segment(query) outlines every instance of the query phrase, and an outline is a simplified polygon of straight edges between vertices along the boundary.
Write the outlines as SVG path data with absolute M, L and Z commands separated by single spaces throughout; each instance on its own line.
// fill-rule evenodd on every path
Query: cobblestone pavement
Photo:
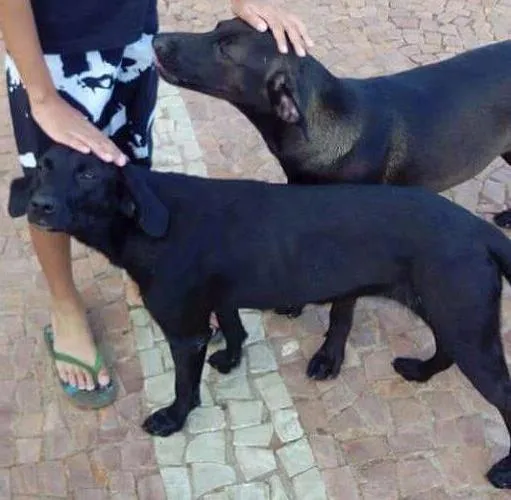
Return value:
M 490 464 L 505 454 L 509 443 L 501 419 L 454 368 L 420 386 L 402 381 L 389 367 L 393 356 L 412 353 L 426 358 L 432 351 L 432 338 L 426 327 L 394 304 L 379 300 L 364 300 L 358 308 L 342 374 L 337 380 L 317 383 L 305 379 L 305 364 L 322 340 L 328 308 L 310 307 L 296 320 L 248 311 L 242 316 L 250 334 L 241 368 L 227 377 L 206 369 L 203 378 L 203 406 L 193 412 L 184 431 L 168 439 L 151 439 L 138 428 L 145 414 L 169 400 L 174 373 L 166 344 L 120 272 L 107 264 L 103 258 L 76 244 L 73 250 L 76 277 L 87 301 L 92 324 L 113 365 L 121 385 L 120 397 L 113 407 L 96 412 L 80 412 L 66 403 L 56 386 L 39 332 L 48 319 L 48 294 L 28 241 L 25 221 L 9 219 L 3 202 L 0 206 L 0 498 L 22 500 L 52 498 L 142 500 L 203 498 L 210 500 L 294 499 L 373 500 L 504 499 L 511 494 L 492 489 L 483 477 Z M 306 19 L 316 43 L 314 54 L 338 75 L 364 76 L 399 70 L 443 58 L 474 46 L 508 38 L 511 27 L 511 0 L 345 0 L 296 0 L 282 3 Z M 162 85 L 156 126 L 156 168 L 220 177 L 245 177 L 281 182 L 285 177 L 250 124 L 229 105 L 204 96 Z M 509 205 L 510 169 L 497 160 L 481 176 L 445 194 L 484 217 Z M 230 15 L 225 2 L 179 0 L 161 2 L 162 28 L 204 30 Z M 18 169 L 8 120 L 7 103 L 2 85 L 0 132 L 0 200 L 6 200 L 8 181 Z M 508 355 L 511 351 L 511 293 L 505 288 L 502 332 Z

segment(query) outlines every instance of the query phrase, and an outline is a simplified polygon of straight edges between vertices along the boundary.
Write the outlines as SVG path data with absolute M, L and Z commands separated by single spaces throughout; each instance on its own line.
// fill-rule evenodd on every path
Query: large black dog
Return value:
M 205 33 L 160 33 L 153 41 L 161 76 L 170 83 L 224 99 L 238 108 L 256 127 L 281 165 L 290 183 L 307 183 L 344 182 L 419 185 L 440 191 L 472 178 L 499 155 L 511 164 L 511 40 L 467 52 L 447 60 L 395 74 L 365 79 L 337 78 L 312 56 L 301 58 L 292 53 L 284 56 L 278 52 L 271 34 L 258 32 L 239 20 L 221 21 L 213 31 Z M 501 225 L 511 220 L 511 210 L 498 219 Z
M 289 186 L 250 181 L 215 180 L 151 172 L 131 164 L 121 169 L 57 145 L 44 156 L 31 182 L 24 178 L 13 180 L 8 212 L 15 217 L 27 212 L 29 221 L 44 229 L 64 231 L 105 254 L 114 264 L 125 269 L 139 286 L 146 307 L 160 325 L 170 345 L 176 368 L 175 403 L 154 413 L 143 423 L 146 431 L 163 437 L 181 429 L 190 410 L 200 404 L 199 384 L 209 336 L 208 318 L 214 309 L 227 340 L 227 349 L 210 358 L 211 363 L 226 372 L 238 363 L 245 334 L 236 309 L 243 307 L 266 309 L 286 303 L 333 302 L 325 342 L 309 363 L 309 375 L 321 379 L 338 375 L 351 325 L 354 300 L 361 295 L 388 296 L 408 306 L 430 326 L 436 339 L 436 354 L 426 361 L 398 357 L 394 362 L 395 370 L 408 380 L 424 381 L 455 363 L 483 396 L 498 409 L 511 433 L 511 384 L 499 332 L 500 320 L 501 274 L 511 280 L 511 243 L 494 227 L 447 200 L 419 188 L 384 186 Z M 497 487 L 511 487 L 511 454 L 490 469 L 488 479 Z
M 271 34 L 258 32 L 239 20 L 221 21 L 213 31 L 205 33 L 160 33 L 153 41 L 161 76 L 170 83 L 223 99 L 237 107 L 259 131 L 271 151 L 279 161 L 290 183 L 312 184 L 337 182 L 418 185 L 441 191 L 473 177 L 499 155 L 511 164 L 511 42 L 505 42 L 470 51 L 442 62 L 391 75 L 365 79 L 337 78 L 312 56 L 301 58 L 292 53 L 284 56 L 278 52 Z M 495 222 L 501 226 L 511 226 L 511 210 L 496 215 Z M 295 317 L 300 314 L 301 307 L 283 307 L 280 311 Z

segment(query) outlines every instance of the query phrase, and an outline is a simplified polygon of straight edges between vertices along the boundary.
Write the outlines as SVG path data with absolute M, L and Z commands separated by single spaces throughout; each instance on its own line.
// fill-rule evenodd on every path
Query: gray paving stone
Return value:
M 283 465 L 289 477 L 292 477 L 309 469 L 314 465 L 314 460 L 312 451 L 305 437 L 299 441 L 288 444 L 278 450 L 277 449 L 277 454 Z
M 248 346 L 257 342 L 263 341 L 265 337 L 264 328 L 260 311 L 250 310 L 240 310 L 240 316 L 243 324 L 248 334 L 248 338 L 246 339 L 244 344 Z
M 235 483 L 236 479 L 236 475 L 234 469 L 230 466 L 211 463 L 197 463 L 191 465 L 194 494 L 194 498 L 197 498 L 204 494 L 222 486 L 226 486 Z M 174 497 L 180 500 L 178 496 Z
M 226 437 L 224 432 L 215 432 L 213 433 L 206 433 L 200 434 L 191 440 L 191 441 L 188 445 L 185 458 L 187 463 L 204 462 L 226 464 Z
M 261 342 L 253 345 L 248 348 L 249 369 L 250 373 L 255 374 L 265 373 L 277 370 L 278 368 L 273 351 L 269 345 L 265 342 Z
M 284 409 L 282 410 L 278 410 L 272 414 L 272 418 L 275 430 L 280 440 L 284 443 L 295 441 L 303 436 L 304 432 L 299 420 L 296 410 L 292 409 Z
M 208 386 L 204 381 L 200 384 L 201 406 L 214 406 L 214 403 L 215 404 Z
M 228 495 L 229 500 L 269 500 L 270 498 L 269 485 L 261 482 L 256 483 L 237 485 L 226 488 Z
M 187 420 L 187 429 L 190 433 L 195 434 L 206 432 L 212 432 L 226 428 L 225 416 L 223 410 L 218 407 L 198 407 L 191 412 Z
M 139 351 L 152 348 L 154 344 L 152 328 L 150 324 L 142 326 L 138 326 L 134 325 L 133 330 L 135 338 L 137 349 Z
M 260 400 L 254 400 L 252 401 L 228 401 L 228 407 L 230 422 L 230 428 L 234 430 L 239 428 L 248 427 L 262 423 L 264 405 Z
M 163 480 L 164 486 L 168 499 L 191 500 L 192 497 L 190 483 L 187 470 L 186 468 L 181 468 L 167 467 L 161 469 L 160 472 Z
M 284 487 L 281 480 L 278 475 L 274 475 L 269 479 L 270 488 L 270 492 L 271 500 L 289 500 L 289 498 L 285 491 Z
M 157 343 L 157 346 L 160 351 L 164 369 L 164 371 L 169 371 L 175 369 L 175 366 L 170 352 L 170 348 L 167 342 L 165 340 Z
M 214 394 L 217 402 L 221 402 L 229 400 L 235 400 L 252 399 L 253 397 L 252 391 L 248 382 L 247 376 L 242 372 L 237 372 L 236 376 L 228 377 L 220 377 L 213 387 Z
M 169 350 L 169 355 L 170 353 L 170 349 L 168 344 L 161 329 L 157 323 L 153 321 L 152 323 L 153 333 L 153 337 L 155 341 L 155 342 L 159 342 L 164 341 L 165 345 Z
M 139 351 L 139 357 L 144 375 L 144 377 L 152 377 L 161 374 L 163 371 L 163 366 L 161 350 L 157 347 L 152 348 Z
M 175 465 L 184 465 L 184 453 L 186 446 L 186 436 L 182 433 L 176 433 L 166 438 L 159 437 L 155 437 L 154 440 L 155 451 L 158 463 L 161 467 Z
M 171 371 L 152 377 L 145 379 L 144 382 L 147 400 L 150 405 L 169 405 L 174 399 L 175 372 Z
M 270 373 L 255 380 L 255 384 L 270 411 L 286 408 L 292 406 L 292 401 L 286 388 L 278 373 Z
M 273 427 L 271 423 L 267 423 L 259 425 L 243 428 L 234 431 L 233 444 L 236 446 L 265 447 L 269 446 L 273 433 Z
M 146 309 L 142 307 L 136 307 L 138 308 L 131 309 L 129 313 L 130 319 L 134 327 L 139 327 L 148 326 L 151 321 L 150 315 Z
M 203 500 L 229 500 L 228 494 L 224 491 L 220 491 L 222 492 L 209 494 L 203 496 Z
M 293 485 L 297 498 L 301 500 L 328 500 L 324 484 L 322 480 L 320 472 L 317 468 L 313 468 L 293 478 Z
M 236 447 L 235 451 L 235 455 L 240 467 L 246 481 L 250 481 L 258 477 L 275 470 L 277 466 L 273 452 L 270 450 L 257 448 L 243 447 Z

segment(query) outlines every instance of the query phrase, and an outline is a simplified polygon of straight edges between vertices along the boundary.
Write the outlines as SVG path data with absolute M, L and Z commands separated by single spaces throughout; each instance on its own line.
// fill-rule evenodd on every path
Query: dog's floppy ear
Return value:
M 31 193 L 32 178 L 28 176 L 18 178 L 14 179 L 11 183 L 8 204 L 8 212 L 10 216 L 14 218 L 22 216 L 26 214 L 28 204 L 30 199 Z
M 272 109 L 280 119 L 287 123 L 296 124 L 302 119 L 302 114 L 300 109 L 298 93 L 293 82 L 287 73 L 283 71 L 278 71 L 270 77 L 267 83 L 267 89 Z
M 156 238 L 164 236 L 167 230 L 169 222 L 169 212 L 167 208 L 160 200 L 148 184 L 147 179 L 147 173 L 144 168 L 129 164 L 121 168 L 124 177 L 126 186 L 131 196 L 131 200 L 123 200 L 121 203 L 121 210 L 128 216 L 135 216 L 139 225 L 146 234 Z

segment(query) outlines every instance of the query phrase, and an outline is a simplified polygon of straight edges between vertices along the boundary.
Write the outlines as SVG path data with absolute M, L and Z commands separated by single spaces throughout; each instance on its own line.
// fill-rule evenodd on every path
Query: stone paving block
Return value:
M 226 428 L 225 415 L 223 411 L 220 407 L 198 407 L 191 412 L 187 420 L 187 428 L 190 433 L 194 434 L 206 432 L 212 432 Z
M 267 406 L 270 411 L 274 411 L 280 409 L 289 407 L 292 405 L 292 401 L 286 388 L 281 379 L 277 373 L 270 373 L 255 380 L 255 384 Z
M 157 346 L 152 348 L 139 351 L 139 357 L 143 372 L 145 377 L 147 378 L 162 374 L 164 370 L 163 366 L 162 355 L 161 351 Z
M 270 500 L 270 494 L 269 485 L 264 483 L 251 483 L 247 484 L 233 486 L 227 488 L 228 496 L 229 500 Z
M 277 364 L 272 350 L 268 344 L 261 342 L 248 347 L 249 369 L 251 373 L 256 374 L 265 373 L 277 370 Z
M 303 429 L 299 421 L 298 414 L 295 409 L 286 409 L 284 410 L 278 410 L 272 414 L 272 420 L 277 434 L 280 440 L 284 443 L 290 442 L 298 439 L 302 437 L 304 433 Z
M 213 387 L 215 398 L 217 402 L 224 402 L 228 400 L 238 399 L 242 400 L 247 399 L 252 399 L 253 395 L 247 377 L 242 373 L 238 373 L 237 376 L 226 378 L 221 377 Z
M 281 480 L 278 475 L 273 475 L 269 480 L 271 500 L 290 500 L 286 492 Z
M 249 427 L 261 423 L 263 415 L 263 402 L 256 400 L 251 401 L 228 401 L 228 407 L 230 423 L 230 428 L 234 430 L 245 427 Z
M 165 467 L 160 470 L 160 472 L 168 499 L 175 498 L 181 500 L 191 500 L 192 496 L 191 491 L 191 486 L 187 470 L 186 468 L 170 467 Z
M 240 310 L 240 316 L 244 327 L 248 334 L 248 338 L 246 339 L 244 344 L 248 346 L 257 342 L 264 340 L 264 329 L 261 314 L 259 311 L 249 310 Z
M 277 449 L 277 454 L 283 465 L 288 475 L 292 477 L 309 469 L 314 465 L 314 458 L 310 447 L 306 438 L 300 439 L 302 440 L 287 444 L 278 450 Z
M 175 382 L 175 373 L 173 372 L 166 372 L 150 378 L 145 379 L 144 383 L 146 396 L 149 404 L 161 406 L 165 406 L 170 404 L 174 400 L 175 396 L 174 388 Z
M 269 423 L 258 425 L 251 427 L 247 427 L 240 429 L 234 430 L 233 443 L 236 446 L 263 447 L 268 447 L 270 443 L 273 433 L 273 426 Z
M 157 475 L 147 476 L 142 478 L 138 480 L 137 488 L 138 496 L 139 500 L 165 500 L 167 496 L 164 486 L 164 483 L 160 474 L 155 474 Z
M 194 498 L 196 498 L 219 487 L 229 485 L 234 483 L 236 479 L 236 475 L 233 468 L 225 465 L 204 463 L 198 463 L 191 466 Z
M 184 464 L 184 454 L 186 446 L 186 436 L 182 433 L 176 433 L 167 437 L 154 437 L 154 444 L 157 461 L 160 467 L 175 465 L 180 465 Z
M 313 468 L 293 478 L 293 485 L 296 493 L 296 497 L 302 500 L 327 500 L 327 497 L 324 485 L 320 473 L 317 468 Z
M 215 432 L 213 433 L 206 433 L 200 434 L 190 441 L 186 450 L 185 458 L 187 463 L 204 462 L 226 464 L 226 437 L 224 432 Z
M 243 447 L 236 447 L 235 452 L 236 459 L 240 467 L 246 481 L 250 481 L 276 469 L 277 465 L 272 451 L 267 449 Z

